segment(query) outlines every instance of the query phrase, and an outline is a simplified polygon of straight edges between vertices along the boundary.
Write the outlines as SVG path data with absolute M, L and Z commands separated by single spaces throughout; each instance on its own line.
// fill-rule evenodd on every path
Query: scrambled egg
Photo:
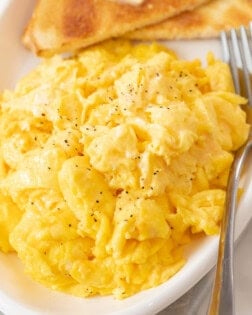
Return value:
M 248 127 L 245 122 L 245 114 L 240 107 L 246 100 L 234 93 L 228 66 L 208 55 L 208 64 L 204 69 L 199 61 L 182 61 L 167 49 L 156 44 L 132 46 L 128 41 L 112 41 L 86 50 L 74 57 L 65 60 L 58 56 L 45 60 L 33 71 L 21 80 L 14 91 L 5 91 L 0 97 L 0 247 L 3 252 L 15 251 L 23 263 L 25 270 L 32 278 L 48 287 L 80 296 L 103 295 L 112 294 L 118 298 L 123 298 L 142 290 L 159 285 L 175 274 L 185 263 L 183 245 L 189 243 L 195 233 L 217 234 L 222 216 L 228 172 L 233 159 L 233 152 L 245 142 L 248 134 Z

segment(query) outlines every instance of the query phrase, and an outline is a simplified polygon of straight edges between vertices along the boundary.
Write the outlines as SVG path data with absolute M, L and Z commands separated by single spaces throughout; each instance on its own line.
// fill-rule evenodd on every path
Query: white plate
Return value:
M 89 315 L 111 314 L 126 315 L 152 315 L 165 308 L 181 296 L 202 278 L 215 264 L 218 244 L 218 237 L 206 237 L 193 244 L 188 253 L 188 261 L 184 268 L 171 279 L 159 287 L 142 292 L 120 302 L 110 297 L 101 297 L 86 299 L 77 298 L 49 290 L 32 281 L 25 275 L 21 264 L 15 255 L 6 255 L 0 254 L 0 309 L 7 315 L 35 315 L 43 314 L 78 315 L 82 314 Z M 34 5 L 35 0 L 1 0 L 0 5 L 0 91 L 4 88 L 12 88 L 16 81 L 40 61 L 23 48 L 20 39 L 22 32 Z M 205 41 L 183 41 L 166 43 L 170 48 L 174 49 L 181 58 L 191 59 L 197 57 L 201 58 L 203 62 L 207 51 L 211 50 L 220 57 L 220 48 L 217 40 Z M 245 185 L 247 190 L 240 204 L 237 220 L 236 237 L 242 232 L 252 215 L 250 210 L 252 202 L 252 182 L 250 185 L 248 180 L 252 173 L 252 167 L 246 169 Z

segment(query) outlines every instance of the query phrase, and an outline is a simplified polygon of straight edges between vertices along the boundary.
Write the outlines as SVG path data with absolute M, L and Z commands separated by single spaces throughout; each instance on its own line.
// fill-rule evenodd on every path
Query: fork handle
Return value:
M 236 154 L 230 171 L 227 189 L 226 202 L 226 210 L 222 221 L 219 245 L 218 259 L 216 269 L 216 273 L 211 300 L 208 311 L 208 315 L 235 315 L 233 286 L 234 288 L 233 279 L 233 253 L 234 237 L 235 215 L 235 211 L 237 207 L 237 194 L 241 171 L 245 160 L 252 146 L 252 141 L 250 136 L 249 139 L 244 146 L 239 149 Z

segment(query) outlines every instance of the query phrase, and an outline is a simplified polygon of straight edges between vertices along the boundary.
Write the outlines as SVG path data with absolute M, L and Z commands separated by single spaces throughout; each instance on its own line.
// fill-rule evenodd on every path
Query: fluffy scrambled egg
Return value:
M 189 242 L 195 233 L 217 234 L 223 210 L 228 172 L 233 158 L 233 152 L 245 142 L 249 129 L 245 121 L 245 114 L 239 106 L 247 101 L 234 93 L 228 66 L 208 55 L 208 65 L 204 68 L 199 61 L 182 61 L 166 48 L 156 44 L 132 46 L 128 41 L 112 41 L 89 49 L 68 60 L 58 56 L 45 60 L 33 71 L 21 80 L 14 91 L 5 91 L 0 97 L 0 247 L 3 252 L 15 251 L 24 265 L 25 271 L 35 280 L 50 288 L 81 296 L 113 294 L 116 298 L 123 298 L 145 289 L 159 285 L 175 274 L 185 263 L 183 245 Z

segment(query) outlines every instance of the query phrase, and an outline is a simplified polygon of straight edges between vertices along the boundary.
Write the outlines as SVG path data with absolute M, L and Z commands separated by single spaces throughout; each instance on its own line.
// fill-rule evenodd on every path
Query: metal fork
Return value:
M 246 158 L 252 147 L 252 132 L 250 127 L 249 138 L 243 147 L 238 150 L 235 156 L 233 164 L 230 171 L 227 189 L 226 202 L 226 208 L 222 222 L 219 246 L 218 260 L 217 262 L 215 280 L 210 305 L 208 311 L 208 315 L 234 315 L 235 311 L 233 287 L 234 287 L 233 278 L 233 257 L 234 239 L 235 213 L 237 206 L 237 191 L 241 173 Z M 248 99 L 248 103 L 243 107 L 247 114 L 247 122 L 252 125 L 252 38 L 252 21 L 247 29 L 242 26 L 237 30 L 233 29 L 229 32 L 221 32 L 221 39 L 224 61 L 229 63 L 234 83 L 236 93 L 240 94 Z

